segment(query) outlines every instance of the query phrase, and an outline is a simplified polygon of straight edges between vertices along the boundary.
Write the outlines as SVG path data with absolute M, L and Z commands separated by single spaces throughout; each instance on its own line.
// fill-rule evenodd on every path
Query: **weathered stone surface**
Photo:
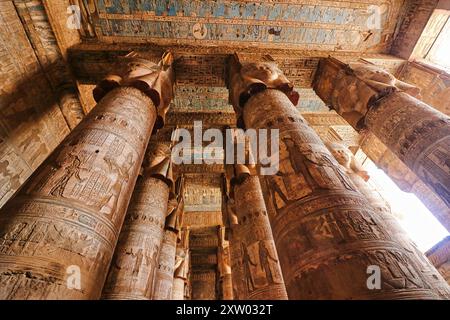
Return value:
M 99 298 L 124 218 L 156 116 L 156 110 L 151 100 L 138 89 L 127 87 L 113 89 L 105 96 L 94 110 L 69 136 L 33 176 L 17 196 L 4 207 L 0 215 L 0 235 L 1 243 L 0 266 L 1 298 L 6 299 L 95 299 Z M 80 272 L 81 287 L 74 289 L 69 289 L 70 271 L 74 265 Z
M 450 207 L 410 169 L 372 133 L 366 131 L 361 137 L 360 148 L 365 156 L 369 157 L 378 167 L 383 170 L 402 191 L 407 192 L 414 193 L 433 214 L 447 230 L 450 230 Z
M 219 244 L 217 252 L 218 266 L 218 272 L 219 280 L 218 278 L 219 294 L 219 299 L 224 300 L 233 300 L 233 291 L 232 274 L 230 256 L 230 244 L 228 240 L 226 240 L 226 228 L 222 226 L 218 227 L 218 232 Z
M 448 163 L 450 146 L 450 118 L 426 104 L 406 93 L 409 92 L 418 94 L 417 88 L 401 83 L 385 71 L 373 66 L 361 64 L 356 65 L 346 65 L 332 58 L 321 60 L 321 65 L 317 74 L 314 87 L 319 96 L 349 122 L 356 129 L 366 128 L 376 136 L 429 187 L 441 198 L 446 205 L 450 207 L 450 167 Z
M 0 208 L 8 201 L 54 149 L 60 144 L 70 131 L 58 103 L 58 99 L 51 87 L 46 74 L 51 69 L 55 69 L 52 63 L 42 65 L 30 41 L 27 30 L 33 27 L 33 22 L 29 18 L 23 21 L 27 28 L 23 25 L 15 4 L 11 1 L 1 1 L 0 6 L 0 166 Z M 51 41 L 41 42 L 38 34 L 34 39 L 38 40 L 43 58 L 52 52 L 55 46 Z M 32 10 L 36 16 L 40 16 L 43 10 Z M 25 8 L 21 13 L 30 13 Z
M 231 182 L 233 190 L 234 204 L 234 209 L 237 219 L 237 224 L 233 224 L 231 239 L 233 250 L 238 250 L 232 257 L 237 260 L 233 262 L 233 267 L 239 270 L 236 272 L 241 275 L 236 278 L 236 288 L 237 292 L 236 299 L 245 300 L 282 300 L 287 299 L 287 294 L 275 244 L 259 180 L 257 176 L 253 176 L 239 169 L 246 166 L 237 165 L 235 171 L 235 175 Z
M 429 19 L 440 0 L 410 0 L 412 1 L 407 1 L 402 14 L 400 17 L 401 24 L 396 37 L 392 45 L 391 53 L 405 59 L 409 59 Z
M 438 270 L 450 285 L 450 235 L 436 245 L 426 253 L 428 258 Z
M 181 231 L 181 241 L 177 244 L 176 253 L 174 272 L 173 286 L 172 295 L 172 300 L 184 300 L 186 292 L 186 288 L 190 270 L 190 265 L 189 238 L 189 229 L 185 229 Z
M 93 92 L 95 100 L 98 101 L 112 89 L 121 86 L 131 86 L 139 89 L 152 99 L 153 103 L 157 107 L 158 117 L 155 125 L 156 129 L 162 128 L 165 123 L 165 116 L 168 110 L 171 101 L 173 97 L 173 92 L 174 76 L 172 64 L 174 59 L 172 53 L 166 51 L 160 60 L 150 61 L 141 57 L 138 53 L 132 52 L 121 58 L 120 58 L 113 73 L 106 76 L 96 87 Z
M 124 224 L 122 228 L 105 286 L 102 293 L 102 299 L 121 299 L 125 300 L 138 299 L 151 299 L 153 294 L 153 288 L 160 250 L 163 237 L 169 197 L 169 191 L 173 184 L 170 167 L 170 149 L 163 144 L 150 143 L 144 162 L 143 174 L 138 180 L 129 206 Z
M 280 172 L 276 175 L 262 178 L 270 192 L 265 202 L 273 208 L 273 214 L 270 219 L 288 293 L 290 299 L 369 299 L 442 298 L 448 296 L 449 288 L 445 282 L 441 281 L 436 285 L 435 274 L 423 273 L 422 267 L 416 254 L 407 250 L 401 246 L 397 235 L 390 233 L 389 225 L 378 216 L 331 155 L 317 136 L 295 109 L 285 94 L 276 90 L 266 90 L 251 97 L 244 108 L 244 120 L 247 127 L 258 129 L 262 128 L 279 129 L 281 142 L 280 159 Z M 367 268 L 371 265 L 379 265 L 383 277 L 382 290 L 369 290 L 367 286 Z
M 450 76 L 448 73 L 434 69 L 426 65 L 416 62 L 408 62 L 406 66 L 403 69 L 399 77 L 403 81 L 413 84 L 421 89 L 420 100 L 426 103 L 445 114 L 450 116 L 450 102 L 448 98 L 450 91 Z
M 158 263 L 158 267 L 156 271 L 154 288 L 153 297 L 154 300 L 171 300 L 172 296 L 176 251 L 177 235 L 174 231 L 166 229 L 164 232 L 163 240 L 161 245 Z

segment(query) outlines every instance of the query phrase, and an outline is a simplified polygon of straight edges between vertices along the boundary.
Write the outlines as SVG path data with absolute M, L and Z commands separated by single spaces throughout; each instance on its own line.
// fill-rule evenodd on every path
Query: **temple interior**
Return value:
M 210 1 L 154 0 L 0 0 L 0 300 L 199 300 L 450 299 L 450 0 L 280 0 Z

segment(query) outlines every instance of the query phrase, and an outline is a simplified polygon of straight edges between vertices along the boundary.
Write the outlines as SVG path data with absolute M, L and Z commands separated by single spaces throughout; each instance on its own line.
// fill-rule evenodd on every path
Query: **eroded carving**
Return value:
M 279 90 L 287 95 L 294 105 L 298 105 L 299 95 L 294 89 L 293 85 L 278 67 L 272 57 L 268 56 L 263 56 L 259 62 L 245 62 L 236 54 L 229 58 L 229 72 L 227 81 L 227 85 L 229 89 L 229 100 L 235 109 L 238 116 L 238 126 L 243 126 L 242 119 L 242 111 L 246 103 L 251 96 L 266 89 L 272 89 Z
M 158 116 L 155 125 L 155 129 L 159 129 L 163 127 L 165 122 L 165 116 L 168 110 L 171 101 L 173 97 L 173 93 L 174 75 L 172 66 L 174 58 L 170 52 L 165 52 L 159 62 L 157 63 L 144 59 L 140 58 L 138 53 L 132 52 L 121 59 L 114 73 L 109 75 L 102 81 L 98 84 L 94 90 L 94 97 L 97 102 L 101 100 L 106 94 L 114 88 L 121 86 L 135 87 L 143 92 L 152 99 L 154 105 L 157 109 Z

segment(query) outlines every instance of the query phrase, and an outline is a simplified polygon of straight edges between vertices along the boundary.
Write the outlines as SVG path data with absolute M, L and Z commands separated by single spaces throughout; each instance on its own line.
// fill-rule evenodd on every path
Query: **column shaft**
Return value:
M 174 231 L 170 230 L 165 230 L 162 243 L 159 257 L 158 266 L 155 277 L 155 283 L 153 297 L 154 300 L 170 300 L 172 296 L 174 273 L 175 260 L 176 254 L 176 249 L 177 235 Z
M 367 128 L 376 136 L 428 186 L 450 207 L 450 118 L 417 99 L 403 92 L 394 92 L 376 103 L 368 112 L 365 119 Z
M 233 237 L 234 245 L 238 250 L 238 261 L 242 274 L 242 278 L 237 281 L 245 281 L 236 287 L 244 292 L 238 293 L 239 299 L 250 300 L 283 300 L 287 299 L 287 294 L 276 249 L 268 216 L 259 180 L 257 176 L 244 175 L 236 178 L 232 182 L 234 186 L 235 210 L 238 218 L 238 225 L 233 226 Z
M 218 280 L 220 292 L 220 300 L 233 300 L 233 290 L 232 277 L 231 275 L 232 271 L 231 269 L 230 244 L 228 240 L 226 240 L 226 228 L 221 226 L 222 227 L 218 227 L 218 233 L 219 245 L 217 250 L 218 272 L 219 278 Z
M 174 278 L 173 283 L 172 296 L 172 300 L 184 300 L 185 290 L 185 280 L 181 278 Z
M 151 99 L 139 90 L 131 87 L 119 87 L 109 92 L 89 115 L 68 137 L 36 172 L 18 195 L 6 205 L 0 214 L 0 299 L 95 299 L 99 298 L 132 192 L 156 116 L 156 110 Z
M 132 300 L 143 299 L 147 300 L 152 298 L 155 273 L 158 266 L 158 258 L 164 231 L 164 226 L 167 210 L 167 204 L 169 196 L 169 186 L 161 179 L 143 176 L 138 180 L 120 236 L 108 277 L 102 295 L 102 299 L 123 299 Z

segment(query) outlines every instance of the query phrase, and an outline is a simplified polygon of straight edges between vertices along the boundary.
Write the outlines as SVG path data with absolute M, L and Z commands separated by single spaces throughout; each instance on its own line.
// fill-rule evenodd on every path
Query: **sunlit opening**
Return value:
M 431 62 L 447 69 L 450 69 L 450 58 L 449 60 L 450 54 L 450 19 L 448 19 L 446 23 L 436 39 L 435 42 L 427 54 L 425 58 Z
M 416 243 L 419 249 L 424 252 L 430 249 L 450 234 L 446 229 L 414 194 L 403 192 L 382 170 L 378 169 L 372 161 L 365 161 L 364 167 L 368 172 L 371 178 L 370 180 L 382 194 L 384 198 L 388 201 L 394 214 L 398 218 L 401 225 L 410 236 L 412 240 Z

